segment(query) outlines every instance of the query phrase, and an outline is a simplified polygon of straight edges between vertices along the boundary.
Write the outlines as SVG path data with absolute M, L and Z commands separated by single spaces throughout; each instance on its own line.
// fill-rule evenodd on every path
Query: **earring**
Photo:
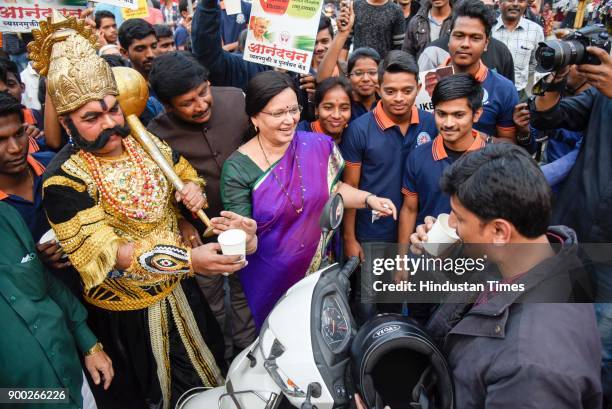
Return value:
M 253 125 L 254 127 L 255 132 L 258 133 L 259 133 L 259 128 L 255 125 Z

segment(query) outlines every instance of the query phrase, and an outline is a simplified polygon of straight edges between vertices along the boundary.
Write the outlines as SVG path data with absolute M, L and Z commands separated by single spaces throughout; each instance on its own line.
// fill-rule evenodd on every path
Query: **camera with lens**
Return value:
M 585 27 L 570 34 L 559 40 L 553 40 L 541 42 L 536 51 L 535 57 L 538 64 L 536 68 L 537 72 L 544 72 L 557 71 L 564 67 L 574 64 L 580 65 L 585 64 L 590 64 L 597 65 L 601 63 L 598 57 L 587 52 L 586 48 L 590 46 L 602 48 L 610 53 L 611 45 L 608 34 L 602 23 Z

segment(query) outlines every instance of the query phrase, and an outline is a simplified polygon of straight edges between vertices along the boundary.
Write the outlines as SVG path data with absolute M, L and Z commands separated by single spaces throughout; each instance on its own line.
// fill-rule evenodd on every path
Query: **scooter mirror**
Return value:
M 334 230 L 338 228 L 342 221 L 344 210 L 343 198 L 340 194 L 336 193 L 331 196 L 326 203 L 321 214 L 320 219 L 320 226 L 323 231 L 328 232 Z

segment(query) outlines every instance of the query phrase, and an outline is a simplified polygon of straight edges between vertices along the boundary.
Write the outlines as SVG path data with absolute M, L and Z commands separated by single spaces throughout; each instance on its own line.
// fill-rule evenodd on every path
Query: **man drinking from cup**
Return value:
M 433 91 L 434 117 L 439 134 L 434 140 L 418 146 L 409 155 L 404 166 L 402 186 L 403 202 L 400 212 L 398 232 L 398 243 L 405 244 L 409 242 L 410 236 L 415 230 L 415 226 L 424 222 L 424 217 L 428 215 L 437 215 L 450 212 L 449 196 L 439 190 L 439 181 L 444 171 L 465 153 L 482 148 L 485 144 L 486 136 L 473 129 L 473 124 L 478 121 L 483 110 L 482 105 L 483 90 L 478 81 L 468 74 L 456 74 L 440 80 Z
M 568 292 L 550 290 L 568 289 L 574 266 L 578 265 L 575 231 L 565 226 L 549 227 L 551 212 L 551 193 L 545 178 L 533 160 L 522 148 L 509 144 L 490 144 L 479 150 L 462 156 L 443 173 L 440 189 L 450 196 L 451 213 L 449 223 L 466 246 L 479 244 L 477 251 L 486 250 L 487 260 L 498 268 L 502 283 L 521 285 L 522 291 L 484 291 L 471 303 L 449 303 L 440 305 L 427 325 L 430 333 L 443 344 L 454 381 L 456 408 L 481 407 L 510 408 L 536 407 L 573 408 L 600 408 L 602 403 L 600 368 L 601 347 L 592 303 L 566 303 Z M 412 247 L 421 247 L 436 219 L 428 216 L 411 237 Z

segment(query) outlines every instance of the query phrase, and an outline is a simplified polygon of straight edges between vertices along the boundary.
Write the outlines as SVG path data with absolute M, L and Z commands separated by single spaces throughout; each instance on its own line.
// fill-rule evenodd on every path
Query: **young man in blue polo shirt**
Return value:
M 519 102 L 518 94 L 513 83 L 493 70 L 489 70 L 481 60 L 482 53 L 486 50 L 491 34 L 492 26 L 491 22 L 495 20 L 491 10 L 479 0 L 463 0 L 454 9 L 449 46 L 450 57 L 444 65 L 452 65 L 457 73 L 465 72 L 470 74 L 481 83 L 483 90 L 483 112 L 474 128 L 489 135 L 506 139 L 512 142 L 516 142 L 516 129 L 513 119 L 514 108 Z
M 473 129 L 473 125 L 477 122 L 483 113 L 482 102 L 483 90 L 479 82 L 467 73 L 462 73 L 443 78 L 435 87 L 432 97 L 434 108 L 434 115 L 439 134 L 434 140 L 420 146 L 412 151 L 404 165 L 403 181 L 401 190 L 404 198 L 399 217 L 398 243 L 405 244 L 410 243 L 410 235 L 414 232 L 417 225 L 424 223 L 424 216 L 431 215 L 437 216 L 441 213 L 450 213 L 450 198 L 440 190 L 439 181 L 444 171 L 464 153 L 480 149 L 485 145 L 486 136 Z
M 404 51 L 390 51 L 379 67 L 379 92 L 381 99 L 373 110 L 352 122 L 347 130 L 340 146 L 346 165 L 344 172 L 344 181 L 353 186 L 365 189 L 379 196 L 390 198 L 399 209 L 402 203 L 401 191 L 403 164 L 411 150 L 421 144 L 429 142 L 436 133 L 435 124 L 432 114 L 418 109 L 413 105 L 420 86 L 418 82 L 418 67 L 412 56 Z M 345 210 L 344 226 L 345 252 L 347 256 L 364 256 L 360 243 L 365 242 L 395 242 L 397 235 L 397 221 L 382 219 L 373 222 L 370 210 Z

